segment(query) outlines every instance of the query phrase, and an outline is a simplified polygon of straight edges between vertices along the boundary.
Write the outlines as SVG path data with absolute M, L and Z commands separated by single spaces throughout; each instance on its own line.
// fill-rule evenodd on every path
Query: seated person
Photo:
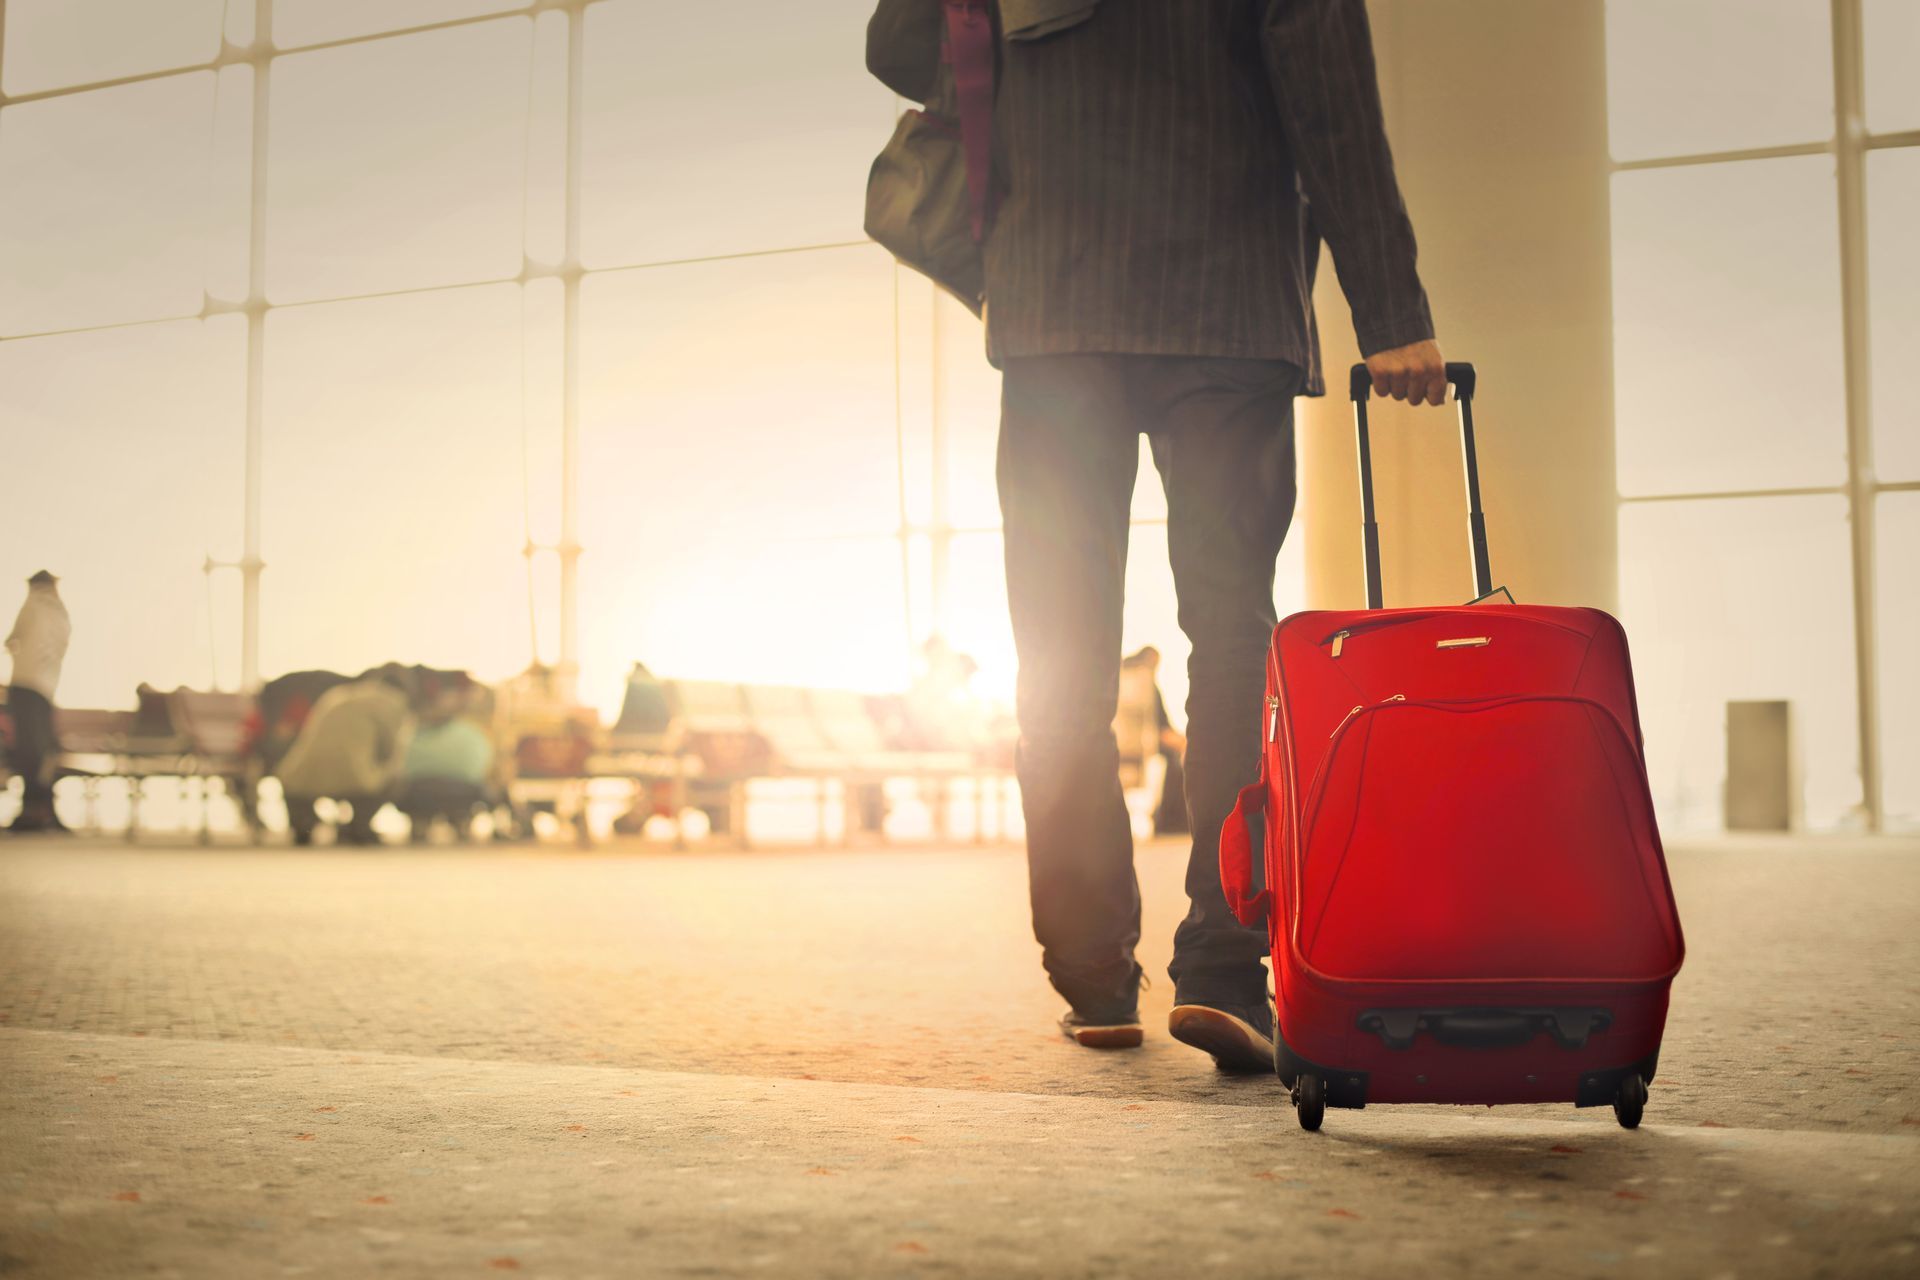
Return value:
M 397 785 L 413 715 L 408 672 L 389 666 L 327 691 L 317 700 L 276 772 L 281 782 L 295 844 L 310 845 L 318 823 L 314 803 L 323 796 L 348 805 L 352 817 L 338 828 L 338 843 L 354 845 L 378 844 L 371 821 Z
M 396 803 L 412 824 L 411 839 L 417 843 L 425 842 L 435 821 L 442 818 L 451 824 L 458 839 L 468 838 L 475 811 L 489 803 L 495 758 L 494 744 L 486 728 L 475 717 L 481 710 L 474 688 L 449 689 L 434 698 L 408 747 Z

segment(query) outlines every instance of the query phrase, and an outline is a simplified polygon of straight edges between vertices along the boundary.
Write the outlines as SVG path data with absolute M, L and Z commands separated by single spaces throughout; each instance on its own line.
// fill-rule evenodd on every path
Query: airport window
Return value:
M 73 598 L 140 598 L 166 643 L 72 675 L 71 698 L 123 706 L 135 683 L 241 686 L 286 669 L 418 657 L 504 677 L 534 658 L 575 668 L 581 699 L 611 710 L 634 658 L 676 675 L 899 688 L 920 642 L 937 632 L 980 661 L 979 688 L 1006 697 L 1014 686 L 993 473 L 1000 379 L 983 359 L 980 322 L 863 240 L 859 192 L 900 105 L 866 74 L 860 53 L 869 0 L 775 7 L 730 30 L 723 63 L 700 5 L 671 13 L 645 0 L 10 0 L 0 61 L 0 271 L 0 363 L 33 376 L 0 378 L 0 416 L 53 423 L 125 458 L 134 477 L 176 427 L 200 470 L 116 495 L 129 528 L 195 515 L 131 555 L 68 565 Z M 1143 450 L 1125 641 L 1164 649 L 1163 685 L 1178 718 L 1186 686 L 1156 479 Z M 351 617 L 310 617 L 303 603 L 346 545 L 367 607 Z M 62 561 L 58 539 L 0 545 L 7 574 Z M 91 510 L 91 487 L 50 466 L 49 509 Z M 1305 603 L 1299 538 L 1282 555 L 1281 612 Z M 422 527 L 408 473 L 451 515 Z
M 1824 0 L 1607 0 L 1607 48 L 1611 86 L 1608 109 L 1611 150 L 1616 161 L 1725 152 L 1787 143 L 1816 142 L 1832 134 L 1831 26 Z
M 1920 435 L 1898 358 L 1920 334 L 1920 262 L 1905 232 L 1920 205 L 1920 101 L 1907 69 L 1920 20 L 1901 0 L 1609 0 L 1607 8 L 1613 207 L 1616 402 L 1622 608 L 1639 651 L 1652 784 L 1665 821 L 1678 832 L 1723 826 L 1727 703 L 1734 700 L 1785 700 L 1792 725 L 1795 824 L 1810 830 L 1920 829 L 1914 767 L 1920 753 L 1920 692 L 1910 654 L 1916 541 L 1911 490 L 1920 489 Z
M 1630 496 L 1842 484 L 1846 473 L 1846 408 L 1837 239 L 1833 233 L 1833 161 L 1827 156 L 1809 156 L 1626 171 L 1613 184 L 1616 442 L 1619 491 Z M 1755 376 L 1761 369 L 1794 370 L 1791 379 Z
M 273 0 L 272 25 L 276 46 L 289 49 L 486 16 L 526 8 L 519 0 Z M 233 4 L 233 8 L 250 8 L 244 4 Z
M 262 660 L 268 670 L 364 669 L 391 659 L 395 636 L 429 636 L 458 648 L 475 669 L 513 671 L 527 661 L 527 595 L 520 552 L 527 538 L 522 520 L 521 299 L 517 285 L 496 284 L 274 309 L 267 324 L 265 448 L 262 453 L 263 543 L 272 550 L 262 622 Z M 354 609 L 312 608 L 308 600 L 352 598 Z M 457 620 L 459 634 L 442 638 L 449 620 Z
M 1863 0 L 1863 16 L 1866 126 L 1873 132 L 1882 133 L 1920 128 L 1920 78 L 1913 74 L 1914 49 L 1920 48 L 1920 7 L 1907 0 Z
M 0 135 L 0 190 L 33 195 L 0 201 L 0 269 L 10 286 L 0 292 L 0 333 L 9 336 L 199 314 L 202 307 L 206 182 L 216 76 L 199 72 L 8 107 Z
M 1627 503 L 1620 520 L 1621 602 L 1633 641 L 1641 714 L 1646 727 L 1649 782 L 1663 803 L 1663 825 L 1675 831 L 1717 830 L 1721 825 L 1721 777 L 1727 751 L 1724 709 L 1731 700 L 1787 700 L 1795 732 L 1804 746 L 1797 805 L 1806 827 L 1823 830 L 1843 825 L 1860 798 L 1850 577 L 1833 569 L 1848 556 L 1847 508 L 1842 496 L 1818 494 Z M 1635 622 L 1657 617 L 1657 628 Z
M 231 685 L 238 677 L 239 584 L 231 575 L 203 576 L 205 559 L 234 560 L 241 550 L 246 332 L 240 316 L 186 319 L 0 342 L 0 434 L 6 441 L 6 492 L 0 500 L 0 552 L 16 578 L 40 564 L 65 564 L 64 593 L 76 617 L 102 620 L 94 637 L 77 640 L 61 687 L 76 706 L 126 706 L 141 680 L 206 685 L 216 678 Z M 75 528 L 112 530 L 112 537 L 75 538 Z
M 212 61 L 222 49 L 222 11 L 248 7 L 216 0 L 8 0 L 5 61 L 0 70 L 6 94 L 15 96 L 198 65 Z M 100 39 L 102 27 L 111 24 L 115 39 Z
M 587 627 L 583 669 L 619 679 L 633 634 L 654 637 L 669 648 L 645 659 L 660 670 L 730 679 L 742 661 L 768 678 L 805 682 L 805 671 L 906 674 L 899 572 L 899 469 L 895 441 L 893 263 L 873 245 L 834 250 L 611 271 L 589 277 L 581 301 L 582 450 L 594 463 L 581 477 L 582 586 L 597 616 L 616 609 L 625 622 Z M 879 560 L 879 573 L 855 574 L 848 559 L 870 553 Z M 896 602 L 878 615 L 867 610 L 875 598 Z
M 523 260 L 523 179 L 532 24 L 524 18 L 511 18 L 283 56 L 274 61 L 269 122 L 266 286 L 270 301 L 283 303 L 513 278 Z
M 595 4 L 587 9 L 582 224 L 584 262 L 594 268 L 863 241 L 861 196 L 871 161 L 893 120 L 893 98 L 864 71 L 859 57 L 871 4 L 863 0 L 813 0 L 806 4 L 756 6 L 750 21 L 726 20 L 725 56 L 689 55 L 689 50 L 715 50 L 716 13 L 707 5 Z
M 1920 349 L 1920 238 L 1913 230 L 1920 225 L 1920 148 L 1877 151 L 1867 158 L 1867 245 L 1870 277 L 1881 284 L 1869 297 L 1875 471 L 1883 481 L 1920 482 L 1920 402 L 1911 383 L 1912 353 Z
M 1879 643 L 1882 695 L 1887 708 L 1920 708 L 1920 647 L 1913 640 L 1920 632 L 1920 572 L 1920 491 L 1883 492 L 1877 499 L 1877 545 L 1880 550 L 1877 572 Z M 1920 736 L 1890 732 L 1885 739 L 1886 810 L 1891 820 L 1911 826 L 1920 811 Z

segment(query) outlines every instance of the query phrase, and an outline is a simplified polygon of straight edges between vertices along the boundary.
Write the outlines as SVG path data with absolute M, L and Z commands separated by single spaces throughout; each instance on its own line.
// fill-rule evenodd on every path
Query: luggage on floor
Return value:
M 1221 838 L 1221 870 L 1228 901 L 1243 923 L 1269 922 L 1277 1006 L 1275 1066 L 1306 1129 L 1318 1128 L 1325 1107 L 1397 1102 L 1612 1104 L 1622 1126 L 1637 1126 L 1657 1064 L 1670 987 L 1685 949 L 1649 794 L 1626 639 L 1620 624 L 1599 609 L 1520 606 L 1492 587 L 1473 436 L 1474 369 L 1449 364 L 1461 422 L 1477 600 L 1469 606 L 1383 609 L 1368 437 L 1366 367 L 1355 365 L 1351 378 L 1361 475 L 1368 610 L 1295 613 L 1276 627 L 1268 660 L 1261 780 L 1243 790 Z

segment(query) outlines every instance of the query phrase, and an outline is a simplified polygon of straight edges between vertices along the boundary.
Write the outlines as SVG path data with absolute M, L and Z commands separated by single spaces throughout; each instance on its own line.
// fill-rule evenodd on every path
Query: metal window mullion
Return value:
M 1872 443 L 1870 317 L 1865 182 L 1863 35 L 1861 0 L 1832 0 L 1839 238 L 1848 462 L 1848 476 L 1860 766 L 1864 809 L 1869 831 L 1883 830 L 1883 799 L 1880 755 L 1875 587 L 1875 486 Z
M 9 96 L 0 95 L 0 109 L 9 108 L 127 86 L 154 82 L 164 79 L 210 71 L 215 72 L 230 66 L 253 64 L 256 56 L 251 49 L 225 50 L 213 59 L 178 67 L 173 67 L 97 81 Z
M 10 96 L 0 93 L 0 107 L 8 107 L 152 81 L 202 71 L 217 71 L 227 66 L 248 64 L 272 57 L 350 47 L 390 39 L 469 26 L 508 18 L 529 16 L 549 8 L 574 9 L 584 7 L 585 0 L 574 6 L 566 3 L 539 3 L 504 11 L 380 31 L 280 49 L 273 48 L 270 37 L 256 30 L 254 44 L 244 47 L 227 46 L 223 40 L 222 52 L 211 59 L 183 66 L 170 67 Z
M 1615 173 L 1690 167 L 1760 160 L 1835 154 L 1838 146 L 1833 139 L 1816 142 L 1715 152 L 1610 161 L 1610 170 Z M 1880 134 L 1862 133 L 1857 144 L 1867 150 L 1876 150 L 1920 146 L 1920 129 Z
M 1611 167 L 1614 172 L 1622 172 L 1681 167 L 1691 167 L 1712 164 L 1829 154 L 1835 148 L 1831 139 L 1804 143 L 1703 153 L 1612 161 Z
M 564 243 L 561 276 L 563 290 L 562 347 L 561 526 L 559 544 L 559 686 L 564 697 L 573 698 L 577 689 L 579 645 L 578 563 L 581 550 L 578 539 L 580 447 L 579 434 L 580 370 L 581 212 L 583 114 L 584 8 L 584 4 L 567 12 L 566 128 L 564 149 L 563 208 Z
M 328 295 L 268 305 L 268 309 L 286 309 L 365 301 L 504 284 L 522 284 L 541 279 L 565 279 L 568 269 L 527 266 L 514 275 L 392 289 L 345 295 Z M 580 270 L 580 277 L 607 274 L 852 248 L 872 247 L 869 241 L 854 241 L 762 250 Z M 0 343 L 201 319 L 245 310 L 241 307 L 217 303 L 194 312 L 14 334 L 0 334 Z
M 1693 491 L 1688 492 L 1617 495 L 1617 503 L 1622 506 L 1691 501 L 1845 495 L 1851 492 L 1846 484 L 1823 486 L 1805 486 L 1735 490 Z
M 255 0 L 254 59 L 250 135 L 248 290 L 244 308 L 247 324 L 247 352 L 245 408 L 242 590 L 241 690 L 249 694 L 261 687 L 260 648 L 262 553 L 262 477 L 266 301 L 265 272 L 269 105 L 273 0 Z

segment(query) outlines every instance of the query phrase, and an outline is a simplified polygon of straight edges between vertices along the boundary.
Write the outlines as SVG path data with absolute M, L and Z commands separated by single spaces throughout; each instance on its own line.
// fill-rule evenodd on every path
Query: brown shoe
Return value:
M 1169 1017 L 1169 1032 L 1175 1039 L 1213 1055 L 1219 1069 L 1238 1072 L 1264 1072 L 1273 1070 L 1274 1045 L 1270 1032 L 1237 1013 L 1201 1004 L 1183 1004 L 1175 1006 Z M 1265 1021 L 1271 1028 L 1271 1015 L 1268 1011 Z
M 1070 1011 L 1060 1019 L 1060 1027 L 1067 1038 L 1084 1047 L 1106 1049 L 1138 1048 L 1143 1042 L 1143 1028 L 1136 1015 L 1120 1018 L 1096 1018 L 1083 1015 L 1076 1011 Z

